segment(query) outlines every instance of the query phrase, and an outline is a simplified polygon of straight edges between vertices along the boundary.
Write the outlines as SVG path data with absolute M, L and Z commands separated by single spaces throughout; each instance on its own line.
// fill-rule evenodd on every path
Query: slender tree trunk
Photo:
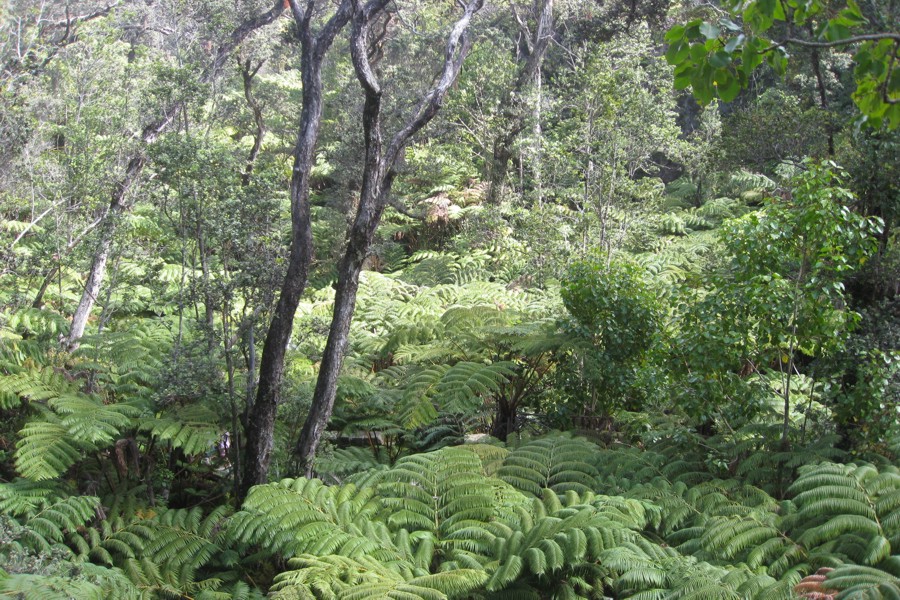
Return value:
M 829 105 L 825 83 L 821 68 L 821 63 L 819 49 L 814 47 L 811 49 L 810 58 L 811 66 L 816 79 L 817 89 L 820 105 L 822 109 L 827 111 Z M 834 146 L 834 131 L 830 121 L 827 125 L 827 135 L 828 155 L 833 156 L 835 151 Z M 807 30 L 810 35 L 814 33 L 811 25 L 807 25 Z
M 302 469 L 307 476 L 311 476 L 314 456 L 332 412 L 336 393 L 337 383 L 346 350 L 349 332 L 355 305 L 361 270 L 382 212 L 383 206 L 377 212 L 357 219 L 344 257 L 340 264 L 333 317 L 320 368 L 311 408 L 303 427 L 296 449 Z
M 309 180 L 315 157 L 314 152 L 320 126 L 323 103 L 321 74 L 322 62 L 336 35 L 350 19 L 350 0 L 343 0 L 337 10 L 318 35 L 312 36 L 311 23 L 315 2 L 308 2 L 305 11 L 301 11 L 296 0 L 291 0 L 291 5 L 301 41 L 301 60 L 303 91 L 300 129 L 294 153 L 294 163 L 290 190 L 292 217 L 292 239 L 288 266 L 274 314 L 264 342 L 255 402 L 248 409 L 245 436 L 244 466 L 240 491 L 241 498 L 245 497 L 251 486 L 266 483 L 274 441 L 274 427 L 283 376 L 285 357 L 296 310 L 306 285 L 313 251 L 313 244 L 309 200 Z
M 315 453 L 333 410 L 338 378 L 343 361 L 362 267 L 391 190 L 394 176 L 393 168 L 409 140 L 436 115 L 450 86 L 456 80 L 470 45 L 466 32 L 472 17 L 482 6 L 484 0 L 471 0 L 449 34 L 443 69 L 437 84 L 426 94 L 414 113 L 393 138 L 387 150 L 383 151 L 380 119 L 382 91 L 370 64 L 367 49 L 369 27 L 387 4 L 389 0 L 374 0 L 363 7 L 358 0 L 353 0 L 353 30 L 351 38 L 351 53 L 355 70 L 366 97 L 363 116 L 366 150 L 362 185 L 356 217 L 348 235 L 347 248 L 339 266 L 338 280 L 332 321 L 309 414 L 305 422 L 295 449 L 301 469 L 308 476 L 312 476 Z
M 543 205 L 543 171 L 542 167 L 543 153 L 542 143 L 543 139 L 542 122 L 542 103 L 543 99 L 542 76 L 541 70 L 539 67 L 535 74 L 535 95 L 536 93 L 532 118 L 533 120 L 533 146 L 532 167 L 536 197 L 536 203 L 539 207 Z
M 205 236 L 203 221 L 203 207 L 194 189 L 194 202 L 197 214 L 196 219 L 196 231 L 197 249 L 201 267 L 205 316 L 207 347 L 209 353 L 212 357 L 216 349 L 215 330 L 215 306 L 210 273 L 209 258 L 209 252 Z
M 245 413 L 242 418 L 246 428 L 246 422 L 247 414 L 251 411 L 255 398 L 257 365 L 256 355 L 254 326 L 251 322 L 248 327 L 247 336 L 247 353 L 246 357 L 247 371 L 247 378 L 245 394 Z
M 817 85 L 817 89 L 819 96 L 820 105 L 823 110 L 828 110 L 828 103 L 827 92 L 821 69 L 819 50 L 813 47 L 811 54 L 811 61 L 814 74 L 816 78 Z M 832 125 L 829 123 L 827 124 L 828 134 L 827 142 L 828 146 L 828 155 L 833 156 L 835 151 L 834 144 L 834 134 Z
M 541 0 L 535 8 L 536 22 L 533 32 L 529 32 L 527 24 L 521 19 L 518 13 L 514 13 L 523 35 L 527 36 L 529 53 L 519 72 L 514 85 L 507 92 L 501 104 L 505 107 L 500 120 L 500 130 L 494 142 L 492 159 L 488 169 L 488 190 L 487 199 L 490 204 L 499 202 L 500 194 L 506 179 L 508 165 L 512 155 L 513 144 L 520 133 L 526 128 L 528 115 L 523 93 L 534 80 L 538 71 L 541 67 L 553 34 L 553 0 Z
M 253 115 L 255 130 L 253 134 L 253 144 L 246 161 L 245 169 L 241 176 L 241 181 L 243 186 L 249 185 L 256 160 L 261 149 L 262 142 L 265 135 L 265 125 L 261 106 L 258 100 L 253 96 L 252 87 L 254 77 L 265 62 L 261 61 L 256 67 L 252 67 L 249 59 L 244 63 L 240 65 L 245 98 L 247 104 Z
M 108 210 L 104 218 L 100 240 L 91 265 L 80 302 L 73 316 L 68 337 L 65 342 L 66 349 L 71 351 L 77 348 L 79 341 L 84 333 L 88 319 L 98 296 L 105 274 L 107 264 L 119 218 L 126 208 L 126 197 L 131 187 L 140 176 L 146 160 L 142 155 L 131 159 L 127 167 L 124 178 L 116 187 Z
M 101 238 L 94 256 L 80 302 L 73 316 L 69 334 L 63 345 L 70 351 L 76 348 L 84 332 L 105 275 L 108 257 L 117 226 L 117 217 L 130 208 L 127 199 L 129 191 L 139 179 L 146 163 L 142 148 L 138 148 L 136 155 L 129 160 L 124 176 L 114 189 L 109 209 L 106 215 L 104 225 L 101 229 Z M 239 25 L 230 35 L 227 41 L 220 46 L 212 63 L 199 80 L 205 82 L 211 81 L 217 76 L 229 55 L 251 32 L 274 21 L 284 10 L 283 0 L 276 0 L 272 9 Z M 163 112 L 163 116 L 143 129 L 140 145 L 145 146 L 151 144 L 176 121 L 184 107 L 184 103 L 179 101 L 175 105 L 167 107 Z

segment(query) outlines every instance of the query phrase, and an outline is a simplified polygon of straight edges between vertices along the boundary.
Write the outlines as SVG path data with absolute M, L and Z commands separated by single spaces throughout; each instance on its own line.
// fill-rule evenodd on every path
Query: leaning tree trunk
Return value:
M 264 342 L 255 402 L 247 409 L 243 473 L 240 488 L 240 497 L 244 498 L 251 487 L 266 482 L 274 441 L 274 427 L 283 376 L 286 349 L 293 327 L 294 316 L 307 282 L 313 250 L 313 243 L 309 201 L 310 175 L 315 159 L 314 151 L 320 127 L 323 104 L 323 95 L 321 75 L 323 59 L 338 32 L 349 22 L 351 11 L 350 0 L 343 0 L 336 12 L 317 35 L 313 35 L 311 29 L 315 2 L 308 2 L 305 11 L 301 11 L 296 0 L 290 1 L 301 42 L 301 63 L 303 90 L 300 129 L 294 153 L 294 163 L 290 189 L 292 222 L 292 239 L 288 266 L 274 314 Z
M 117 183 L 113 191 L 111 201 L 100 230 L 101 235 L 79 304 L 73 316 L 69 334 L 65 339 L 64 346 L 70 351 L 76 349 L 84 333 L 87 322 L 105 277 L 107 262 L 117 228 L 117 222 L 120 216 L 130 208 L 128 197 L 131 189 L 139 179 L 146 163 L 144 147 L 155 142 L 162 133 L 166 131 L 183 109 L 183 102 L 179 101 L 163 110 L 163 116 L 143 129 L 140 140 L 140 146 L 128 163 L 122 180 Z M 257 29 L 274 21 L 284 10 L 283 0 L 276 0 L 272 9 L 262 14 L 243 22 L 230 34 L 228 40 L 220 46 L 213 61 L 200 78 L 200 82 L 210 82 L 219 74 L 227 58 L 248 35 Z
M 467 30 L 473 16 L 482 6 L 484 0 L 471 0 L 449 34 L 443 68 L 438 82 L 424 97 L 414 113 L 392 139 L 387 151 L 383 149 L 380 123 L 382 92 L 368 59 L 367 44 L 369 26 L 389 1 L 375 0 L 363 7 L 358 0 L 353 0 L 353 27 L 351 39 L 351 53 L 355 71 L 366 96 L 363 117 L 366 151 L 359 205 L 347 239 L 347 248 L 340 263 L 333 316 L 310 410 L 295 449 L 301 468 L 308 477 L 312 475 L 315 454 L 333 410 L 338 378 L 345 353 L 363 262 L 368 252 L 391 190 L 394 176 L 393 168 L 409 140 L 436 115 L 448 90 L 456 79 L 470 47 Z

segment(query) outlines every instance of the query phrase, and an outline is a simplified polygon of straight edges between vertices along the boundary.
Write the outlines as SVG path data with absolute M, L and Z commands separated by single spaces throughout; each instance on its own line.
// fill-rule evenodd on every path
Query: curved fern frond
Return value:
M 504 461 L 497 473 L 497 477 L 505 481 L 521 491 L 539 497 L 543 488 L 549 488 L 560 494 L 572 489 L 577 492 L 591 491 L 594 487 L 598 473 L 592 463 L 593 455 L 600 450 L 596 445 L 581 439 L 560 435 L 553 435 L 528 442 L 513 451 Z
M 895 600 L 900 597 L 900 578 L 877 568 L 855 565 L 844 565 L 836 568 L 827 574 L 822 585 L 828 589 L 837 591 L 836 600 L 858 600 L 866 599 L 877 600 Z
M 281 482 L 252 488 L 240 511 L 230 519 L 228 529 L 230 537 L 241 542 L 259 546 L 274 554 L 287 557 L 309 554 L 325 555 L 337 553 L 350 557 L 390 555 L 390 548 L 383 545 L 382 531 L 376 533 L 371 527 L 374 515 L 380 510 L 381 504 L 372 488 L 359 489 L 353 484 L 329 487 L 318 480 L 286 479 Z
M 167 411 L 160 416 L 142 420 L 141 429 L 150 433 L 160 441 L 169 443 L 173 449 L 180 449 L 188 456 L 202 454 L 212 449 L 221 438 L 223 433 L 223 429 L 216 424 L 220 417 L 209 408 L 199 404 L 182 407 Z
M 54 414 L 47 412 L 44 420 L 28 422 L 19 433 L 16 455 L 16 468 L 21 475 L 35 481 L 54 479 L 58 477 L 81 459 L 85 446 L 72 438 L 68 430 Z
M 789 489 L 797 508 L 790 521 L 795 536 L 811 550 L 820 547 L 830 555 L 842 556 L 858 564 L 874 566 L 891 556 L 891 548 L 900 542 L 900 474 L 895 467 L 884 467 L 881 472 L 870 465 L 824 463 L 800 469 L 802 473 Z

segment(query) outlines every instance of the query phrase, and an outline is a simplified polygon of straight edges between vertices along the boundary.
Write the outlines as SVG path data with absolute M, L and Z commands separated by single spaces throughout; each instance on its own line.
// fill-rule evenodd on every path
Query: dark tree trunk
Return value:
M 253 133 L 253 144 L 246 161 L 245 169 L 241 176 L 241 181 L 243 186 L 249 185 L 257 157 L 261 149 L 262 142 L 265 135 L 265 126 L 263 115 L 262 106 L 253 94 L 252 86 L 254 77 L 264 63 L 264 60 L 251 69 L 251 63 L 249 59 L 240 66 L 243 84 L 245 100 L 253 115 L 255 129 Z
M 510 434 L 516 431 L 517 407 L 517 403 L 508 401 L 505 399 L 499 399 L 495 416 L 492 424 L 491 431 L 492 436 L 505 442 Z
M 302 471 L 308 476 L 312 476 L 315 453 L 333 410 L 338 378 L 342 364 L 356 299 L 360 273 L 391 190 L 394 175 L 393 169 L 408 141 L 436 115 L 450 86 L 456 80 L 470 45 L 466 32 L 472 17 L 482 6 L 484 0 L 471 0 L 449 34 L 443 69 L 437 84 L 426 94 L 414 113 L 393 138 L 387 150 L 383 150 L 380 120 L 382 93 L 370 63 L 367 43 L 369 27 L 388 4 L 388 0 L 373 0 L 363 7 L 358 0 L 353 0 L 353 30 L 351 38 L 351 52 L 355 71 L 365 94 L 363 121 L 366 148 L 362 187 L 356 216 L 348 235 L 346 251 L 340 263 L 333 318 L 313 397 L 312 405 L 296 446 L 295 452 Z
M 285 356 L 293 325 L 294 315 L 307 282 L 313 250 L 313 243 L 309 201 L 309 178 L 315 158 L 314 152 L 319 130 L 323 105 L 321 70 L 324 57 L 336 35 L 350 19 L 350 0 L 343 0 L 337 11 L 317 35 L 312 35 L 311 24 L 315 2 L 308 2 L 304 12 L 294 0 L 291 5 L 300 38 L 303 92 L 299 134 L 294 152 L 294 163 L 290 190 L 292 218 L 292 237 L 289 261 L 277 305 L 264 342 L 255 402 L 248 409 L 246 421 L 243 479 L 240 486 L 240 497 L 245 497 L 251 486 L 266 483 L 274 440 L 274 427 L 283 376 Z
M 824 80 L 821 69 L 819 50 L 813 47 L 811 54 L 811 62 L 814 74 L 816 79 L 820 105 L 823 110 L 828 110 L 828 98 Z M 829 121 L 827 125 L 828 132 L 827 133 L 828 155 L 833 156 L 835 151 L 834 144 L 834 134 L 832 125 Z

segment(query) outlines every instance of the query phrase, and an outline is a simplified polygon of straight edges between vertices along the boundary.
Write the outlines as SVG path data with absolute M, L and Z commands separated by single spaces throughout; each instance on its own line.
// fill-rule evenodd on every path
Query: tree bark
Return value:
M 240 497 L 244 498 L 251 487 L 266 482 L 274 443 L 274 426 L 284 369 L 285 356 L 293 325 L 294 315 L 307 282 L 313 251 L 313 243 L 309 201 L 310 175 L 315 159 L 314 152 L 320 126 L 323 104 L 321 70 L 324 57 L 338 32 L 349 22 L 351 11 L 350 0 L 343 0 L 335 13 L 318 34 L 314 36 L 311 30 L 315 1 L 307 1 L 305 10 L 301 10 L 297 0 L 289 0 L 297 26 L 301 44 L 301 64 L 303 89 L 300 128 L 294 152 L 294 163 L 290 189 L 292 220 L 292 239 L 288 266 L 274 314 L 264 342 L 255 401 L 248 409 L 246 422 L 243 479 L 240 486 Z
M 500 130 L 494 141 L 492 158 L 487 171 L 488 185 L 487 202 L 495 204 L 499 202 L 501 190 L 505 182 L 508 165 L 512 156 L 513 146 L 518 135 L 526 128 L 528 113 L 523 95 L 528 86 L 533 80 L 541 67 L 553 34 L 553 0 L 541 0 L 536 18 L 536 24 L 533 33 L 528 31 L 527 25 L 515 11 L 514 13 L 523 35 L 528 36 L 528 56 L 521 68 L 511 89 L 508 90 L 501 104 L 505 108 L 500 120 Z
M 368 30 L 374 20 L 387 4 L 389 0 L 373 0 L 363 7 L 358 0 L 353 0 L 353 25 L 351 39 L 351 53 L 355 70 L 365 95 L 363 122 L 366 149 L 360 200 L 355 218 L 347 237 L 347 248 L 340 263 L 333 316 L 310 410 L 294 451 L 302 471 L 308 476 L 312 475 L 315 454 L 333 410 L 338 378 L 346 349 L 362 267 L 389 196 L 394 177 L 393 169 L 408 141 L 436 115 L 448 90 L 457 77 L 470 47 L 467 30 L 473 16 L 482 6 L 484 0 L 473 0 L 464 7 L 464 12 L 449 34 L 443 68 L 437 84 L 426 94 L 413 114 L 395 135 L 385 152 L 383 147 L 380 121 L 382 91 L 370 64 L 367 49 Z
M 517 410 L 518 406 L 515 400 L 509 401 L 504 398 L 499 398 L 497 404 L 497 408 L 491 428 L 491 435 L 496 438 L 505 442 L 510 434 L 516 430 Z
M 87 322 L 100 290 L 105 275 L 107 263 L 117 225 L 117 221 L 125 210 L 128 191 L 140 176 L 146 160 L 143 156 L 136 156 L 130 160 L 124 177 L 114 190 L 112 200 L 105 215 L 98 246 L 95 252 L 80 302 L 72 318 L 69 334 L 65 341 L 65 348 L 69 351 L 76 349 L 85 330 Z
M 84 333 L 88 319 L 94 305 L 105 275 L 108 257 L 117 227 L 117 218 L 129 209 L 128 195 L 130 190 L 140 178 L 147 160 L 142 147 L 151 144 L 174 123 L 184 107 L 183 102 L 179 101 L 165 109 L 162 116 L 145 128 L 140 137 L 140 147 L 129 161 L 122 179 L 114 188 L 109 208 L 105 216 L 97 251 L 94 256 L 80 302 L 73 316 L 69 334 L 64 342 L 65 348 L 70 351 L 75 349 Z M 218 49 L 215 57 L 209 67 L 199 79 L 203 82 L 209 82 L 217 77 L 229 55 L 253 31 L 276 20 L 284 10 L 283 0 L 276 0 L 272 9 L 262 14 L 245 21 L 235 29 Z
M 261 61 L 256 67 L 251 68 L 250 59 L 239 65 L 243 82 L 245 100 L 253 115 L 255 130 L 253 134 L 254 141 L 246 162 L 245 169 L 241 176 L 241 181 L 243 186 L 249 185 L 256 160 L 260 151 L 265 132 L 265 125 L 262 112 L 262 107 L 258 101 L 253 95 L 252 90 L 253 79 L 265 61 Z
M 820 107 L 826 112 L 829 107 L 827 92 L 821 69 L 819 50 L 813 47 L 810 58 L 817 85 L 817 90 L 819 95 Z M 832 125 L 829 121 L 827 125 L 827 135 L 828 155 L 833 156 L 835 151 L 834 144 L 834 134 Z

